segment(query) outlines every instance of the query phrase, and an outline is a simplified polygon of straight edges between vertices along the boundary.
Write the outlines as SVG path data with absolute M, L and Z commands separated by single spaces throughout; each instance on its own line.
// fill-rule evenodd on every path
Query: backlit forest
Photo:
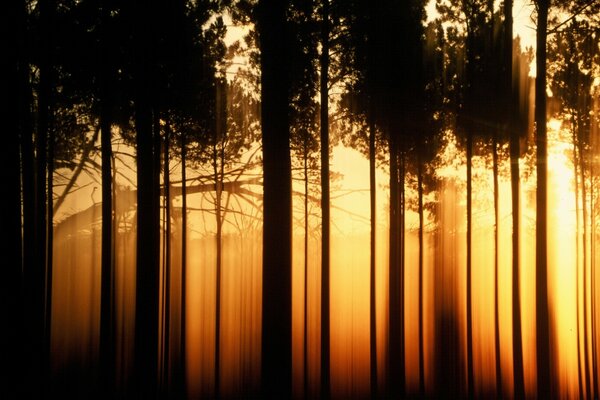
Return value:
M 1 177 L 4 185 L 0 216 L 2 265 L 1 294 L 2 336 L 0 398 L 209 399 L 600 398 L 600 273 L 600 74 L 600 0 L 7 0 L 2 11 L 5 103 L 2 107 Z

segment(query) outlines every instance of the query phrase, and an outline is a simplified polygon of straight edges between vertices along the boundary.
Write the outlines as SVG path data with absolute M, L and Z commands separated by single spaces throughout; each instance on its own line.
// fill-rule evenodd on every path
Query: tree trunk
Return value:
M 169 159 L 169 152 L 170 136 L 169 123 L 167 119 L 165 124 L 163 165 L 164 201 L 165 212 L 164 227 L 164 243 L 165 261 L 164 266 L 165 270 L 164 291 L 164 337 L 163 360 L 163 376 L 165 392 L 169 396 L 171 385 L 171 284 L 171 205 Z
M 504 6 L 505 28 L 505 64 L 506 88 L 512 88 L 507 95 L 507 124 L 509 131 L 511 190 L 512 228 L 512 314 L 513 370 L 514 398 L 521 398 L 525 397 L 524 386 L 523 355 L 522 348 L 521 315 L 520 286 L 520 264 L 519 260 L 520 250 L 520 171 L 519 163 L 520 155 L 520 133 L 514 124 L 513 113 L 517 109 L 513 105 L 517 92 L 513 83 L 517 77 L 512 77 L 513 47 L 513 23 L 512 12 L 513 4 L 512 0 L 505 0 Z
M 50 322 L 46 307 L 46 293 L 49 284 L 46 280 L 48 272 L 47 255 L 47 220 L 47 200 L 50 196 L 46 196 L 48 167 L 48 149 L 51 113 L 52 73 L 52 57 L 51 53 L 52 39 L 52 22 L 54 18 L 54 11 L 52 2 L 47 0 L 39 2 L 41 32 L 43 32 L 44 49 L 40 57 L 37 126 L 35 141 L 35 178 L 34 195 L 35 199 L 34 208 L 34 246 L 33 267 L 29 272 L 29 291 L 26 295 L 31 307 L 28 314 L 31 321 L 30 338 L 31 342 L 29 347 L 32 357 L 31 365 L 40 385 L 37 389 L 33 389 L 33 394 L 38 390 L 49 389 L 48 384 L 49 340 L 47 336 L 47 327 Z
M 329 67 L 329 0 L 322 0 L 321 55 L 320 94 L 321 102 L 320 106 L 321 130 L 321 182 L 322 196 L 321 200 L 322 218 L 321 273 L 321 399 L 327 400 L 330 396 L 330 267 L 330 195 L 329 172 L 329 103 L 328 99 Z
M 472 300 L 472 162 L 473 140 L 473 133 L 469 126 L 467 133 L 466 155 L 467 183 L 467 221 L 466 252 L 466 314 L 467 344 L 467 358 L 468 380 L 468 397 L 471 398 L 475 395 L 474 390 L 473 343 Z
M 303 308 L 304 313 L 303 318 L 304 322 L 303 327 L 303 386 L 304 398 L 307 399 L 309 394 L 308 391 L 309 386 L 308 381 L 308 375 L 309 371 L 308 362 L 308 281 L 308 240 L 309 230 L 308 221 L 309 223 L 308 212 L 309 180 L 308 173 L 308 131 L 305 131 L 303 141 L 303 161 L 304 183 L 304 268 L 304 290 L 303 299 L 304 303 Z
M 537 387 L 538 398 L 548 398 L 551 392 L 551 373 L 549 309 L 547 273 L 547 138 L 546 115 L 546 47 L 547 25 L 548 11 L 551 0 L 537 0 L 538 13 L 536 59 L 536 67 L 537 73 L 535 85 L 535 112 L 537 155 L 536 163 L 537 167 L 536 229 L 536 299 Z
M 578 152 L 574 118 L 573 117 L 571 123 L 572 129 L 573 151 L 573 160 L 575 196 L 575 219 L 576 223 L 575 246 L 576 252 L 575 259 L 576 281 L 576 295 L 577 347 L 578 384 L 579 394 L 579 398 L 584 398 L 584 389 L 586 384 L 584 380 L 585 376 L 582 370 L 581 359 L 581 351 L 582 333 L 585 337 L 585 330 L 581 328 L 582 321 L 581 312 L 581 305 L 580 298 L 581 288 L 579 283 L 581 274 L 580 269 L 580 257 L 579 253 L 580 245 L 580 218 L 579 195 Z
M 599 396 L 598 387 L 598 354 L 596 322 L 596 283 L 596 229 L 596 218 L 595 205 L 594 182 L 594 176 L 595 172 L 594 167 L 594 163 L 590 161 L 590 185 L 592 193 L 590 195 L 591 240 L 590 244 L 591 248 L 591 255 L 590 266 L 592 278 L 591 296 L 592 296 L 592 349 L 592 371 L 594 394 L 595 398 Z
M 44 358 L 44 370 L 47 375 L 47 379 L 50 380 L 50 363 L 51 331 L 52 291 L 53 261 L 53 186 L 55 141 L 55 132 L 54 127 L 48 125 L 48 140 L 47 149 L 48 153 L 47 164 L 47 175 L 46 180 L 47 194 L 45 211 L 46 227 L 46 241 L 44 258 L 46 266 L 44 279 L 45 285 L 44 313 L 45 317 L 44 334 L 44 347 L 45 353 Z M 49 107 L 49 116 L 52 116 L 53 112 L 51 107 Z
M 100 329 L 100 367 L 101 375 L 100 388 L 105 397 L 113 397 L 115 378 L 114 374 L 115 366 L 115 327 L 114 306 L 113 233 L 114 218 L 113 211 L 113 193 L 112 170 L 111 166 L 112 158 L 111 133 L 112 117 L 112 105 L 108 97 L 107 71 L 103 70 L 103 91 L 101 103 L 100 129 L 101 133 L 102 181 L 102 219 L 101 282 Z
M 215 205 L 216 233 L 215 237 L 216 255 L 215 312 L 215 353 L 214 358 L 215 372 L 215 398 L 220 399 L 220 382 L 221 368 L 220 364 L 221 330 L 221 297 L 222 263 L 222 189 L 223 177 L 219 169 L 219 151 L 218 147 L 219 135 L 217 132 L 213 149 L 213 168 L 216 192 L 215 193 Z
M 399 370 L 400 372 L 398 378 L 399 392 L 403 397 L 405 394 L 405 325 L 405 289 L 406 253 L 405 251 L 406 243 L 406 153 L 399 153 L 399 173 L 398 196 L 398 250 L 399 284 L 399 308 L 400 312 L 399 321 L 399 338 L 398 342 L 399 348 L 398 354 L 399 358 Z
M 402 327 L 404 316 L 404 310 L 402 300 L 402 261 L 400 256 L 401 244 L 400 203 L 401 205 L 400 187 L 399 158 L 400 160 L 397 139 L 391 133 L 390 138 L 390 172 L 389 251 L 389 311 L 388 340 L 389 344 L 388 359 L 389 364 L 388 373 L 389 397 L 393 398 L 402 397 L 404 389 L 404 358 L 403 351 L 404 333 Z
M 498 143 L 498 131 L 495 126 L 492 133 L 492 147 L 494 202 L 494 304 L 495 308 L 494 313 L 495 319 L 494 323 L 495 329 L 495 360 L 496 396 L 498 399 L 502 398 L 502 371 L 500 337 L 500 319 L 499 315 L 500 311 L 499 290 L 499 188 Z M 496 91 L 506 96 L 500 98 L 505 101 L 503 106 L 507 108 L 509 98 L 507 95 L 510 91 L 511 84 L 510 77 L 505 70 L 509 65 L 504 58 L 500 66 L 499 85 L 504 84 L 504 92 L 498 91 L 498 86 L 495 87 Z M 494 37 L 496 27 L 494 23 L 494 0 L 489 0 L 488 3 L 489 16 L 491 23 L 488 51 L 486 54 L 490 66 L 494 59 L 492 54 L 494 47 Z M 505 0 L 505 12 L 512 13 L 512 0 Z M 512 44 L 512 41 L 506 41 L 506 44 Z M 505 82 L 501 81 L 504 76 Z M 508 52 L 509 49 L 504 49 Z
M 495 273 L 494 288 L 494 302 L 495 308 L 494 312 L 495 318 L 495 356 L 496 378 L 496 392 L 497 398 L 502 398 L 502 381 L 501 358 L 500 333 L 499 300 L 499 181 L 499 177 L 497 133 L 494 131 L 492 144 L 493 170 L 494 204 L 494 269 Z
M 376 131 L 373 112 L 373 106 L 369 105 L 371 109 L 368 116 L 369 132 L 369 171 L 370 205 L 370 295 L 369 299 L 370 303 L 370 380 L 371 398 L 376 399 L 378 395 L 378 376 L 377 353 L 377 334 L 376 279 L 376 230 L 377 226 L 376 213 L 376 192 L 377 188 L 376 183 L 376 144 L 375 139 Z
M 584 336 L 585 340 L 584 345 L 584 362 L 585 368 L 586 390 L 587 396 L 591 398 L 591 363 L 590 359 L 591 339 L 593 332 L 588 333 L 589 322 L 588 318 L 589 304 L 588 298 L 589 294 L 588 286 L 590 281 L 589 274 L 587 251 L 588 234 L 587 223 L 588 218 L 587 207 L 587 194 L 586 185 L 585 162 L 585 154 L 583 140 L 583 134 L 580 130 L 580 125 L 576 124 L 575 129 L 577 130 L 579 159 L 579 168 L 582 196 L 582 216 L 583 220 L 582 245 L 583 284 L 583 312 Z M 576 233 L 579 235 L 579 231 Z
M 33 124 L 31 112 L 32 102 L 32 94 L 29 85 L 29 64 L 25 63 L 22 67 L 21 74 L 23 97 L 21 106 L 23 110 L 23 126 L 21 132 L 21 137 L 23 201 L 23 304 L 24 311 L 23 316 L 24 331 L 23 348 L 26 360 L 22 364 L 27 367 L 26 371 L 27 377 L 23 379 L 24 383 L 28 381 L 40 381 L 38 365 L 35 359 L 39 353 L 40 349 L 36 342 L 41 336 L 41 332 L 37 330 L 38 326 L 35 322 L 37 304 L 36 300 L 40 293 L 36 291 L 35 282 L 37 271 L 35 262 L 36 242 L 36 236 L 35 167 L 35 155 L 33 141 Z M 29 397 L 39 397 L 41 389 L 38 385 L 24 385 L 23 390 Z
M 155 177 L 155 150 L 153 122 L 152 86 L 153 80 L 153 62 L 152 21 L 155 13 L 156 4 L 153 2 L 136 10 L 136 17 L 134 23 L 134 41 L 135 45 L 134 64 L 135 118 L 137 156 L 137 227 L 136 270 L 136 304 L 134 350 L 134 384 L 135 396 L 142 398 L 150 398 L 157 395 L 159 312 L 159 258 L 155 251 L 160 248 L 158 229 L 160 218 L 157 202 L 158 198 Z
M 27 114 L 24 118 L 24 125 L 21 138 L 23 194 L 23 264 L 24 313 L 23 320 L 25 330 L 24 349 L 26 361 L 23 362 L 25 366 L 29 365 L 26 371 L 28 376 L 24 381 L 40 381 L 38 363 L 34 360 L 40 349 L 36 342 L 41 336 L 41 332 L 36 331 L 38 326 L 35 322 L 36 310 L 36 296 L 40 295 L 35 285 L 36 270 L 35 266 L 36 234 L 35 230 L 36 222 L 35 216 L 36 212 L 35 204 L 35 162 L 32 123 L 30 119 L 31 93 L 27 92 L 25 100 L 27 109 Z M 22 389 L 31 397 L 38 397 L 40 389 L 38 385 L 27 385 Z M 27 72 L 22 73 L 27 76 Z M 27 85 L 24 81 L 22 85 Z
M 158 247 L 153 230 L 155 225 L 153 220 L 158 217 L 152 199 L 154 195 L 152 174 L 153 166 L 152 123 L 150 106 L 143 100 L 138 100 L 136 116 L 138 171 L 137 170 L 138 186 L 137 240 L 137 266 L 135 340 L 135 371 L 137 375 L 137 389 L 142 397 L 151 396 L 156 392 L 157 386 L 156 377 L 158 365 L 157 345 L 158 341 L 158 287 L 159 275 L 158 260 L 148 248 L 149 244 Z
M 12 366 L 6 369 L 0 382 L 8 399 L 21 397 L 23 390 L 24 369 L 22 364 L 23 350 L 23 321 L 22 312 L 23 300 L 22 285 L 23 281 L 22 270 L 23 266 L 22 241 L 21 203 L 22 197 L 21 174 L 20 138 L 26 137 L 29 115 L 29 104 L 27 70 L 23 55 L 24 51 L 25 4 L 21 1 L 11 1 L 3 14 L 2 23 L 5 28 L 14 22 L 19 29 L 12 37 L 7 31 L 3 32 L 5 38 L 14 37 L 14 41 L 9 39 L 7 48 L 4 52 L 8 66 L 7 98 L 11 99 L 2 110 L 2 120 L 6 122 L 5 143 L 0 152 L 5 164 L 0 173 L 2 180 L 7 186 L 5 205 L 0 213 L 0 223 L 5 233 L 4 238 L 1 242 L 1 251 L 4 256 L 4 275 L 0 283 L 2 315 L 6 318 L 4 324 L 6 344 L 3 358 L 5 365 Z
M 258 6 L 258 27 L 261 56 L 261 112 L 263 145 L 264 193 L 263 253 L 262 338 L 261 386 L 263 398 L 289 398 L 291 394 L 292 361 L 291 354 L 291 168 L 289 137 L 288 102 L 288 61 L 286 55 L 286 18 L 287 2 L 279 0 L 260 0 Z
M 595 192 L 595 188 L 594 184 L 595 174 L 594 162 L 595 140 L 593 130 L 592 130 L 590 142 L 590 149 L 588 155 L 588 162 L 590 166 L 589 183 L 590 181 L 590 248 L 590 263 L 591 285 L 590 291 L 591 299 L 591 312 L 592 352 L 592 378 L 593 396 L 598 397 L 598 377 L 597 354 L 596 309 L 596 247 Z
M 423 282 L 424 266 L 424 219 L 423 196 L 423 176 L 422 163 L 420 157 L 418 157 L 417 165 L 418 193 L 419 234 L 419 253 L 418 257 L 419 277 L 419 345 L 419 393 L 421 397 L 425 397 L 425 388 L 424 347 L 424 317 L 423 312 L 424 292 L 423 294 L 424 286 Z
M 183 131 L 180 133 L 181 143 L 181 171 L 182 187 L 181 191 L 182 201 L 181 244 L 181 312 L 180 343 L 181 348 L 179 360 L 180 364 L 178 372 L 179 376 L 179 384 L 181 397 L 186 399 L 187 391 L 187 346 L 186 342 L 187 338 L 186 332 L 187 328 L 187 278 L 186 280 L 187 272 L 187 195 L 186 164 L 186 145 Z

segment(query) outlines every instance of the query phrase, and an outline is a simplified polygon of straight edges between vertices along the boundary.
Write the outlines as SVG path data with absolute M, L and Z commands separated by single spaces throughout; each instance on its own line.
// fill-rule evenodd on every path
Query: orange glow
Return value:
M 419 391 L 419 339 L 424 341 L 425 385 L 429 393 L 437 384 L 436 366 L 441 336 L 451 333 L 439 329 L 440 317 L 455 324 L 460 368 L 456 371 L 466 388 L 465 163 L 451 136 L 438 169 L 438 194 L 425 200 L 433 202 L 436 215 L 425 212 L 424 301 L 424 331 L 418 330 L 418 216 L 413 209 L 407 209 L 405 326 L 406 330 L 406 381 L 408 393 Z M 341 174 L 332 201 L 331 336 L 332 393 L 335 398 L 353 398 L 369 396 L 369 230 L 368 163 L 358 152 L 339 146 L 334 150 L 332 169 Z M 591 327 L 583 333 L 583 302 L 592 300 L 589 288 L 583 299 L 583 239 L 576 240 L 577 231 L 572 150 L 568 135 L 556 122 L 549 123 L 549 284 L 553 333 L 553 353 L 561 397 L 578 397 L 578 360 L 583 357 L 583 347 L 577 355 L 577 330 L 582 341 L 591 337 Z M 86 365 L 98 359 L 100 263 L 99 212 L 92 207 L 84 222 L 83 217 L 58 219 L 55 232 L 52 325 L 52 368 L 57 374 L 73 365 Z M 233 211 L 244 210 L 231 201 L 231 212 L 226 215 L 223 242 L 221 345 L 221 393 L 226 397 L 257 389 L 260 381 L 261 323 L 261 245 L 260 224 L 251 230 L 238 228 L 246 226 Z M 188 389 L 191 397 L 209 397 L 214 393 L 215 321 L 215 254 L 214 223 L 209 212 L 210 194 L 188 195 L 189 213 L 186 355 Z M 494 228 L 492 174 L 483 157 L 473 158 L 473 327 L 475 390 L 480 397 L 495 391 L 494 270 Z M 304 282 L 303 198 L 296 195 L 293 273 L 293 391 L 301 397 L 304 377 L 304 285 L 308 283 L 308 397 L 318 394 L 320 366 L 320 243 L 318 204 L 310 203 L 308 251 L 308 282 Z M 521 159 L 521 266 L 522 334 L 526 393 L 535 394 L 535 271 L 534 266 L 535 176 L 530 158 Z M 123 200 L 118 209 L 119 233 L 115 248 L 118 379 L 124 385 L 131 372 L 135 289 L 135 232 L 132 228 L 131 204 Z M 499 182 L 499 280 L 500 360 L 504 393 L 512 393 L 511 202 L 507 160 L 501 162 Z M 388 184 L 386 171 L 378 171 L 377 212 L 377 339 L 379 382 L 385 385 L 388 312 L 387 303 L 387 226 Z M 180 250 L 174 250 L 171 295 L 175 327 L 180 319 Z M 70 199 L 71 209 L 87 210 L 86 195 L 80 195 L 79 200 Z M 170 246 L 180 249 L 180 233 L 175 233 Z M 409 187 L 406 194 L 413 199 L 417 192 Z M 171 345 L 178 349 L 180 339 L 172 339 Z M 588 267 L 586 284 L 591 285 L 591 273 Z

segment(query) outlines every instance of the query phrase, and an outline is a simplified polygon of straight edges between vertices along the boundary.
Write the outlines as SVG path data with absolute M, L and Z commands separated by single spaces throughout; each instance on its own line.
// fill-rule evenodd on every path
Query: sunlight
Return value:
M 286 1 L 282 0 L 150 2 L 146 7 L 110 2 L 99 8 L 89 0 L 13 2 L 4 14 L 16 27 L 7 42 L 5 132 L 2 143 L 4 194 L 0 217 L 3 233 L 3 316 L 5 377 L 0 398 L 126 398 L 227 399 L 251 398 L 343 400 L 389 398 L 598 398 L 600 394 L 598 285 L 600 118 L 599 2 L 575 2 L 476 0 Z

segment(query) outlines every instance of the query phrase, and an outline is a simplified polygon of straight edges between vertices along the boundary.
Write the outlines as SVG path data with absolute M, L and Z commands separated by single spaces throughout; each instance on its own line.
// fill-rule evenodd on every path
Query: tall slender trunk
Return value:
M 160 248 L 158 228 L 160 217 L 157 201 L 156 167 L 155 126 L 153 119 L 153 94 L 152 90 L 153 74 L 153 46 L 152 23 L 156 9 L 155 1 L 136 10 L 136 16 L 134 22 L 134 42 L 135 46 L 134 63 L 135 117 L 137 156 L 137 236 L 136 259 L 136 299 L 134 353 L 134 384 L 135 396 L 142 398 L 150 398 L 156 395 L 158 387 L 157 377 L 159 364 L 158 344 L 159 334 L 159 258 L 156 251 Z
M 499 203 L 499 175 L 497 133 L 494 131 L 492 144 L 493 172 L 494 202 L 494 269 L 495 273 L 494 286 L 494 299 L 495 311 L 494 309 L 495 320 L 494 324 L 495 328 L 495 356 L 496 378 L 496 394 L 497 398 L 502 398 L 502 381 L 501 358 L 500 333 L 500 319 L 499 314 L 500 310 L 499 287 Z
M 303 327 L 303 390 L 304 398 L 308 399 L 308 375 L 309 371 L 308 360 L 308 279 L 308 240 L 309 230 L 308 221 L 309 223 L 308 212 L 309 181 L 308 172 L 308 131 L 305 131 L 303 141 L 303 162 L 304 184 L 304 269 L 304 290 L 303 299 L 304 303 L 303 308 L 304 313 L 303 318 L 304 322 Z
M 584 398 L 584 389 L 586 385 L 584 374 L 582 370 L 581 351 L 582 334 L 585 338 L 585 330 L 581 328 L 582 321 L 581 314 L 581 304 L 580 299 L 581 289 L 579 284 L 581 275 L 580 268 L 580 220 L 579 193 L 578 154 L 577 139 L 574 118 L 572 118 L 572 126 L 573 154 L 573 159 L 575 195 L 575 219 L 576 223 L 575 246 L 576 251 L 575 258 L 576 282 L 576 295 L 577 347 L 578 386 L 580 398 Z
M 52 287 L 53 265 L 53 191 L 53 180 L 55 156 L 55 132 L 54 127 L 49 125 L 48 134 L 48 149 L 46 186 L 47 188 L 47 197 L 45 214 L 46 224 L 46 245 L 44 257 L 46 261 L 45 276 L 45 297 L 44 312 L 45 316 L 44 337 L 44 350 L 45 352 L 44 369 L 48 379 L 50 379 L 50 356 L 51 336 Z M 52 109 L 50 106 L 48 114 L 53 115 Z
M 467 340 L 467 358 L 468 380 L 468 397 L 473 398 L 474 394 L 474 377 L 473 354 L 473 330 L 472 307 L 472 163 L 473 141 L 473 133 L 469 126 L 467 133 L 466 156 L 466 164 L 467 175 L 466 179 L 467 189 L 467 222 L 466 245 L 466 318 Z
M 546 109 L 546 45 L 548 10 L 552 0 L 537 0 L 538 11 L 536 59 L 535 104 L 535 112 L 537 155 L 536 162 L 537 172 L 536 225 L 536 322 L 537 392 L 538 398 L 548 398 L 552 391 L 551 385 L 552 381 L 551 376 L 550 337 L 547 260 L 547 142 Z
M 38 365 L 36 359 L 40 349 L 36 341 L 41 337 L 41 332 L 37 332 L 36 315 L 37 296 L 41 293 L 34 283 L 38 273 L 35 262 L 36 242 L 36 216 L 35 187 L 35 159 L 32 115 L 31 113 L 32 101 L 31 90 L 29 86 L 29 72 L 22 71 L 22 80 L 24 100 L 22 106 L 25 114 L 23 118 L 23 128 L 21 132 L 22 173 L 23 197 L 23 310 L 24 338 L 23 342 L 26 361 L 23 362 L 24 366 L 30 366 L 26 369 L 27 377 L 24 381 L 40 379 Z M 31 397 L 39 396 L 40 386 L 25 385 L 22 391 Z M 22 68 L 29 68 L 28 64 Z
M 111 132 L 112 118 L 112 105 L 108 97 L 107 71 L 103 70 L 103 90 L 101 104 L 101 116 L 100 121 L 101 141 L 102 213 L 101 278 L 100 331 L 100 369 L 101 375 L 100 388 L 105 397 L 112 397 L 114 392 L 115 374 L 115 358 L 114 281 L 113 251 L 114 247 L 113 230 L 114 221 L 113 206 L 113 193 L 112 170 L 111 166 L 112 160 Z
M 591 227 L 590 254 L 591 284 L 591 315 L 592 349 L 592 372 L 593 394 L 594 396 L 598 397 L 598 374 L 597 351 L 596 311 L 596 247 L 595 192 L 594 187 L 595 171 L 593 159 L 594 144 L 594 138 L 591 139 L 591 149 L 589 154 L 590 176 L 589 180 L 590 182 L 590 223 Z
M 591 390 L 592 390 L 591 379 L 591 364 L 590 355 L 591 343 L 590 343 L 593 332 L 588 333 L 589 321 L 588 317 L 589 305 L 588 296 L 589 298 L 589 269 L 587 253 L 588 249 L 588 234 L 587 223 L 588 219 L 587 206 L 586 174 L 585 173 L 585 156 L 584 145 L 581 132 L 579 132 L 579 124 L 576 124 L 579 152 L 579 168 L 582 196 L 582 216 L 583 220 L 582 245 L 583 286 L 583 312 L 584 336 L 585 340 L 584 345 L 584 362 L 585 368 L 586 390 L 587 396 L 592 397 Z
M 514 389 L 513 396 L 517 398 L 523 398 L 525 394 L 524 389 L 524 379 L 521 322 L 520 277 L 519 257 L 520 253 L 520 172 L 519 164 L 520 152 L 520 133 L 516 128 L 514 121 L 513 114 L 516 110 L 514 104 L 518 93 L 514 83 L 518 77 L 513 77 L 512 71 L 513 55 L 513 19 L 512 15 L 513 7 L 513 0 L 504 0 L 505 37 L 504 41 L 505 51 L 504 69 L 506 88 L 511 88 L 506 95 L 507 123 L 509 134 L 511 190 L 512 225 L 512 304 L 513 380 Z
M 259 39 L 261 54 L 261 109 L 264 181 L 263 186 L 263 259 L 262 314 L 261 389 L 263 398 L 289 398 L 291 394 L 292 363 L 291 348 L 291 219 L 292 192 L 291 187 L 291 165 L 289 140 L 290 134 L 288 114 L 288 60 L 286 56 L 286 18 L 287 2 L 280 0 L 259 0 L 257 13 Z
M 20 28 L 9 42 L 6 56 L 9 68 L 7 95 L 10 100 L 1 110 L 2 119 L 6 124 L 4 135 L 6 141 L 0 151 L 0 155 L 5 163 L 0 172 L 0 178 L 7 186 L 4 206 L 0 212 L 0 225 L 5 230 L 4 239 L 0 243 L 1 253 L 4 257 L 4 274 L 0 284 L 0 311 L 5 319 L 4 328 L 6 333 L 4 338 L 9 345 L 5 346 L 4 363 L 12 367 L 5 370 L 0 382 L 7 398 L 19 398 L 22 391 L 23 370 L 22 366 L 23 346 L 22 314 L 23 310 L 22 275 L 23 262 L 22 247 L 22 216 L 21 199 L 22 201 L 20 138 L 26 136 L 27 119 L 29 118 L 28 107 L 26 64 L 23 58 L 25 17 L 25 4 L 21 0 L 7 4 L 2 20 L 3 26 L 8 27 L 11 22 Z M 9 35 L 6 30 L 3 35 Z
M 463 130 L 466 136 L 466 254 L 466 356 L 467 378 L 467 398 L 472 399 L 475 395 L 474 391 L 473 338 L 472 295 L 472 168 L 473 146 L 474 125 L 470 120 L 464 124 Z M 476 74 L 477 50 L 475 46 L 476 41 L 473 26 L 473 21 L 467 19 L 466 28 L 467 33 L 466 42 L 466 78 L 470 81 L 474 81 Z M 473 84 L 467 84 L 465 91 L 465 109 L 464 113 L 466 118 L 470 119 L 474 117 L 473 112 L 475 108 L 473 104 L 476 100 L 473 91 Z M 463 2 L 464 11 L 465 15 L 469 15 L 473 12 L 467 2 Z
M 186 150 L 185 135 L 181 131 L 180 136 L 181 155 L 182 203 L 181 242 L 181 297 L 180 301 L 181 307 L 181 316 L 180 339 L 181 347 L 180 354 L 179 379 L 180 393 L 182 398 L 186 398 L 187 392 L 187 336 L 186 332 L 187 328 L 187 195 L 186 164 Z
M 520 271 L 519 265 L 520 245 L 520 180 L 519 155 L 520 152 L 518 132 L 512 130 L 510 139 L 511 179 L 512 226 L 512 316 L 513 326 L 512 331 L 513 353 L 513 371 L 514 393 L 515 398 L 524 398 L 524 381 L 521 320 Z
M 495 319 L 494 323 L 495 331 L 494 336 L 495 360 L 496 396 L 498 399 L 502 398 L 502 381 L 501 358 L 500 333 L 500 319 L 499 314 L 500 310 L 499 293 L 499 194 L 499 186 L 498 177 L 499 173 L 498 160 L 498 130 L 494 127 L 492 133 L 492 151 L 493 173 L 494 219 L 494 276 L 494 313 Z M 494 51 L 495 35 L 494 0 L 488 0 L 488 9 L 491 26 L 489 30 L 489 43 L 486 54 L 487 62 L 489 66 L 493 65 L 494 58 L 492 52 Z M 499 86 L 494 87 L 495 92 L 504 94 L 510 93 L 510 81 L 507 72 L 504 68 L 508 67 L 508 64 L 501 64 L 499 69 L 500 73 L 497 85 L 501 85 L 505 84 L 503 93 L 499 90 Z M 499 98 L 506 103 L 499 105 L 502 107 L 508 107 L 508 96 Z M 505 3 L 510 3 L 510 1 L 505 0 Z M 506 79 L 503 83 L 502 78 Z
M 36 346 L 36 341 L 41 337 L 40 332 L 36 332 L 35 316 L 36 304 L 36 298 L 40 292 L 36 290 L 35 284 L 36 270 L 35 266 L 36 236 L 35 228 L 36 224 L 35 217 L 35 163 L 33 139 L 33 127 L 28 116 L 25 116 L 24 121 L 27 125 L 22 131 L 21 141 L 22 163 L 23 199 L 23 293 L 24 306 L 23 321 L 25 330 L 24 349 L 27 361 L 23 365 L 30 365 L 27 370 L 28 380 L 34 380 L 39 379 L 39 373 L 35 359 L 39 346 Z M 32 397 L 36 397 L 40 388 L 36 385 L 35 387 L 25 386 L 23 391 Z M 27 114 L 31 116 L 30 93 L 27 93 L 28 100 L 26 100 Z
M 46 307 L 48 284 L 46 280 L 48 273 L 47 210 L 47 199 L 51 197 L 47 195 L 48 153 L 49 135 L 51 122 L 52 64 L 52 22 L 54 18 L 54 5 L 48 0 L 39 2 L 41 31 L 43 35 L 44 49 L 40 57 L 37 127 L 35 141 L 35 175 L 34 259 L 30 277 L 30 293 L 27 293 L 27 298 L 31 303 L 30 316 L 32 323 L 30 332 L 31 344 L 29 348 L 32 353 L 32 366 L 41 388 L 48 389 L 49 384 L 47 370 L 49 359 L 49 339 L 47 335 L 47 327 L 50 322 Z
M 215 398 L 220 398 L 221 374 L 220 356 L 221 338 L 221 311 L 222 251 L 222 189 L 223 177 L 220 173 L 219 164 L 219 151 L 218 147 L 219 135 L 217 132 L 213 149 L 213 170 L 215 182 L 215 205 L 216 233 L 215 237 L 216 255 L 216 263 L 215 310 L 215 353 L 214 358 L 215 371 Z
M 388 333 L 387 370 L 388 376 L 386 380 L 388 387 L 386 391 L 386 396 L 391 397 L 398 397 L 399 390 L 398 387 L 399 356 L 398 355 L 399 349 L 397 344 L 399 332 L 398 320 L 399 306 L 399 297 L 398 288 L 399 284 L 398 269 L 398 205 L 398 159 L 396 155 L 394 140 L 391 136 L 389 139 L 389 210 L 389 229 L 388 258 L 389 262 L 388 271 L 388 299 L 389 303 L 388 310 Z
M 402 397 L 404 392 L 404 356 L 403 352 L 404 336 L 403 324 L 404 314 L 404 306 L 402 300 L 403 276 L 401 254 L 401 243 L 403 239 L 401 228 L 401 186 L 400 181 L 402 173 L 399 172 L 399 164 L 404 163 L 400 155 L 397 139 L 391 133 L 390 138 L 390 172 L 389 251 L 389 308 L 388 341 L 389 346 L 388 355 L 388 381 L 389 389 L 387 395 L 392 398 Z
M 329 172 L 329 103 L 328 99 L 329 69 L 329 0 L 322 0 L 322 16 L 321 39 L 322 52 L 321 57 L 320 95 L 321 99 L 320 109 L 321 125 L 321 180 L 322 196 L 321 200 L 322 218 L 321 271 L 321 399 L 328 399 L 330 395 L 330 195 Z
M 164 244 L 165 262 L 164 266 L 165 270 L 164 293 L 164 323 L 163 376 L 165 393 L 170 394 L 171 382 L 171 329 L 171 269 L 171 209 L 171 201 L 169 159 L 170 131 L 168 119 L 165 124 L 163 165 L 164 202 L 165 212 L 164 227 L 165 235 Z
M 398 343 L 399 349 L 398 353 L 399 361 L 399 393 L 405 395 L 406 384 L 405 369 L 406 368 L 405 361 L 405 288 L 406 254 L 405 250 L 406 244 L 406 164 L 406 154 L 400 151 L 399 158 L 399 173 L 398 196 L 398 248 L 399 288 L 399 309 L 400 313 L 399 320 L 399 338 Z
M 376 154 L 376 144 L 375 139 L 376 131 L 373 112 L 373 106 L 371 105 L 368 117 L 369 131 L 369 170 L 370 216 L 370 290 L 369 294 L 370 314 L 370 380 L 371 399 L 376 399 L 378 395 L 378 376 L 377 353 L 377 334 L 376 279 L 376 229 L 377 225 L 376 214 L 376 162 L 375 158 Z
M 419 393 L 421 397 L 425 397 L 425 371 L 424 364 L 425 360 L 424 355 L 424 314 L 423 316 L 424 288 L 423 278 L 424 270 L 424 219 L 423 196 L 423 168 L 420 156 L 418 156 L 417 167 L 418 191 L 419 234 L 418 235 L 419 243 L 418 263 L 419 271 L 419 315 L 418 319 L 419 327 Z
M 158 217 L 153 206 L 152 196 L 154 195 L 152 174 L 153 164 L 152 124 L 151 109 L 144 99 L 139 98 L 136 107 L 138 200 L 137 223 L 136 313 L 135 324 L 135 355 L 136 389 L 141 397 L 151 396 L 156 393 L 157 385 L 156 376 L 158 369 L 158 355 L 157 351 L 158 337 L 158 287 L 159 275 L 158 260 L 148 248 L 149 244 L 156 246 L 153 229 L 154 225 L 154 219 Z

